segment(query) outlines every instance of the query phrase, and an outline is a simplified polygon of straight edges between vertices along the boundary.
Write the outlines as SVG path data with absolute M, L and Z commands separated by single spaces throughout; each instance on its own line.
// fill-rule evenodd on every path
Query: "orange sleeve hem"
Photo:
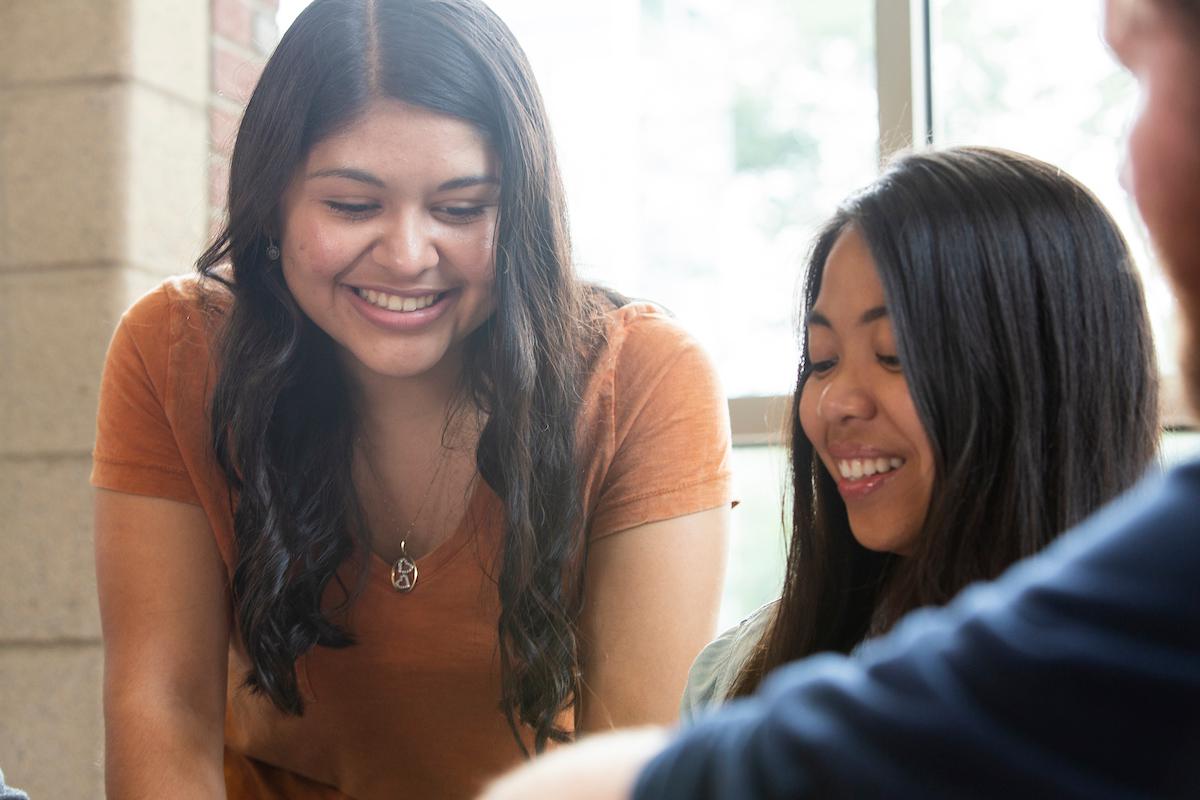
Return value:
M 732 477 L 730 473 L 723 473 L 699 481 L 644 494 L 627 499 L 614 506 L 610 506 L 593 518 L 588 535 L 590 541 L 594 541 L 616 533 L 646 524 L 662 521 L 727 505 L 736 505 L 732 489 Z
M 94 457 L 90 482 L 94 487 L 113 491 L 172 500 L 194 505 L 201 505 L 191 480 L 187 473 L 172 469 L 141 464 L 133 464 Z

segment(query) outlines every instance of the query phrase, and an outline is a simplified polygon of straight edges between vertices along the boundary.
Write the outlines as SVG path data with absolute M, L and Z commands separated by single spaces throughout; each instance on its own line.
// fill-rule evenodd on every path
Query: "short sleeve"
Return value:
M 627 323 L 612 371 L 610 445 L 613 455 L 599 492 L 589 531 L 593 539 L 638 526 L 732 503 L 731 444 L 727 402 L 713 365 L 697 342 L 665 313 L 645 310 Z
M 680 723 L 686 727 L 724 704 L 740 673 L 755 653 L 775 617 L 779 600 L 772 600 L 732 627 L 725 631 L 703 649 L 693 662 L 683 694 L 680 709 Z
M 199 504 L 199 499 L 184 463 L 168 412 L 169 364 L 172 335 L 171 301 L 165 287 L 160 287 L 141 299 L 124 314 L 110 344 L 101 382 L 91 484 L 99 488 Z

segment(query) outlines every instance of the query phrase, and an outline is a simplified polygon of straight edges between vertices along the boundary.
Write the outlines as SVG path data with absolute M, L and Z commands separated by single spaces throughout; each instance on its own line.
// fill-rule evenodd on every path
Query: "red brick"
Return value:
M 215 210 L 210 216 L 209 227 L 209 242 L 215 239 L 222 229 L 226 220 L 226 214 L 222 211 L 218 212 Z
M 213 32 L 218 35 L 226 37 L 233 42 L 246 47 L 252 46 L 253 26 L 253 16 L 251 8 L 246 0 L 212 0 L 211 8 Z
M 217 94 L 242 105 L 247 102 L 257 82 L 263 68 L 263 63 L 249 61 L 244 57 L 227 49 L 216 42 L 213 49 L 213 89 Z
M 214 107 L 210 109 L 209 117 L 210 148 L 214 153 L 226 156 L 231 155 L 241 117 L 222 109 Z
M 209 179 L 209 210 L 223 210 L 226 205 L 229 175 L 229 163 L 227 158 L 210 159 L 208 175 Z

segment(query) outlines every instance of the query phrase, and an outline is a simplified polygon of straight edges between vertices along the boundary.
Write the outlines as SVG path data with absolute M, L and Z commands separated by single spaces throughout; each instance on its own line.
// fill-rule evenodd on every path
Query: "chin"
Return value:
M 387 379 L 403 380 L 415 378 L 433 373 L 446 356 L 445 351 L 434 353 L 409 352 L 403 353 L 371 352 L 358 352 L 344 347 L 343 352 L 348 358 L 346 360 L 352 371 L 364 376 L 368 374 Z
M 851 532 L 858 544 L 870 551 L 883 554 L 896 554 L 903 555 L 909 550 L 907 538 L 873 531 L 865 526 L 856 526 L 851 522 Z

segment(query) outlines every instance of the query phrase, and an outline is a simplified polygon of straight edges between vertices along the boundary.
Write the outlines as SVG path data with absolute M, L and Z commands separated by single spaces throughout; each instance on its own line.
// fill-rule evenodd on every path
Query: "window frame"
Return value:
M 934 145 L 932 93 L 931 0 L 874 0 L 874 24 L 879 136 L 879 164 L 880 168 L 900 151 Z M 787 395 L 769 396 L 734 396 L 728 402 L 734 446 L 785 445 L 792 398 Z M 1197 429 L 1197 420 L 1187 401 L 1186 388 L 1180 374 L 1160 374 L 1161 422 L 1165 430 L 1185 431 Z

